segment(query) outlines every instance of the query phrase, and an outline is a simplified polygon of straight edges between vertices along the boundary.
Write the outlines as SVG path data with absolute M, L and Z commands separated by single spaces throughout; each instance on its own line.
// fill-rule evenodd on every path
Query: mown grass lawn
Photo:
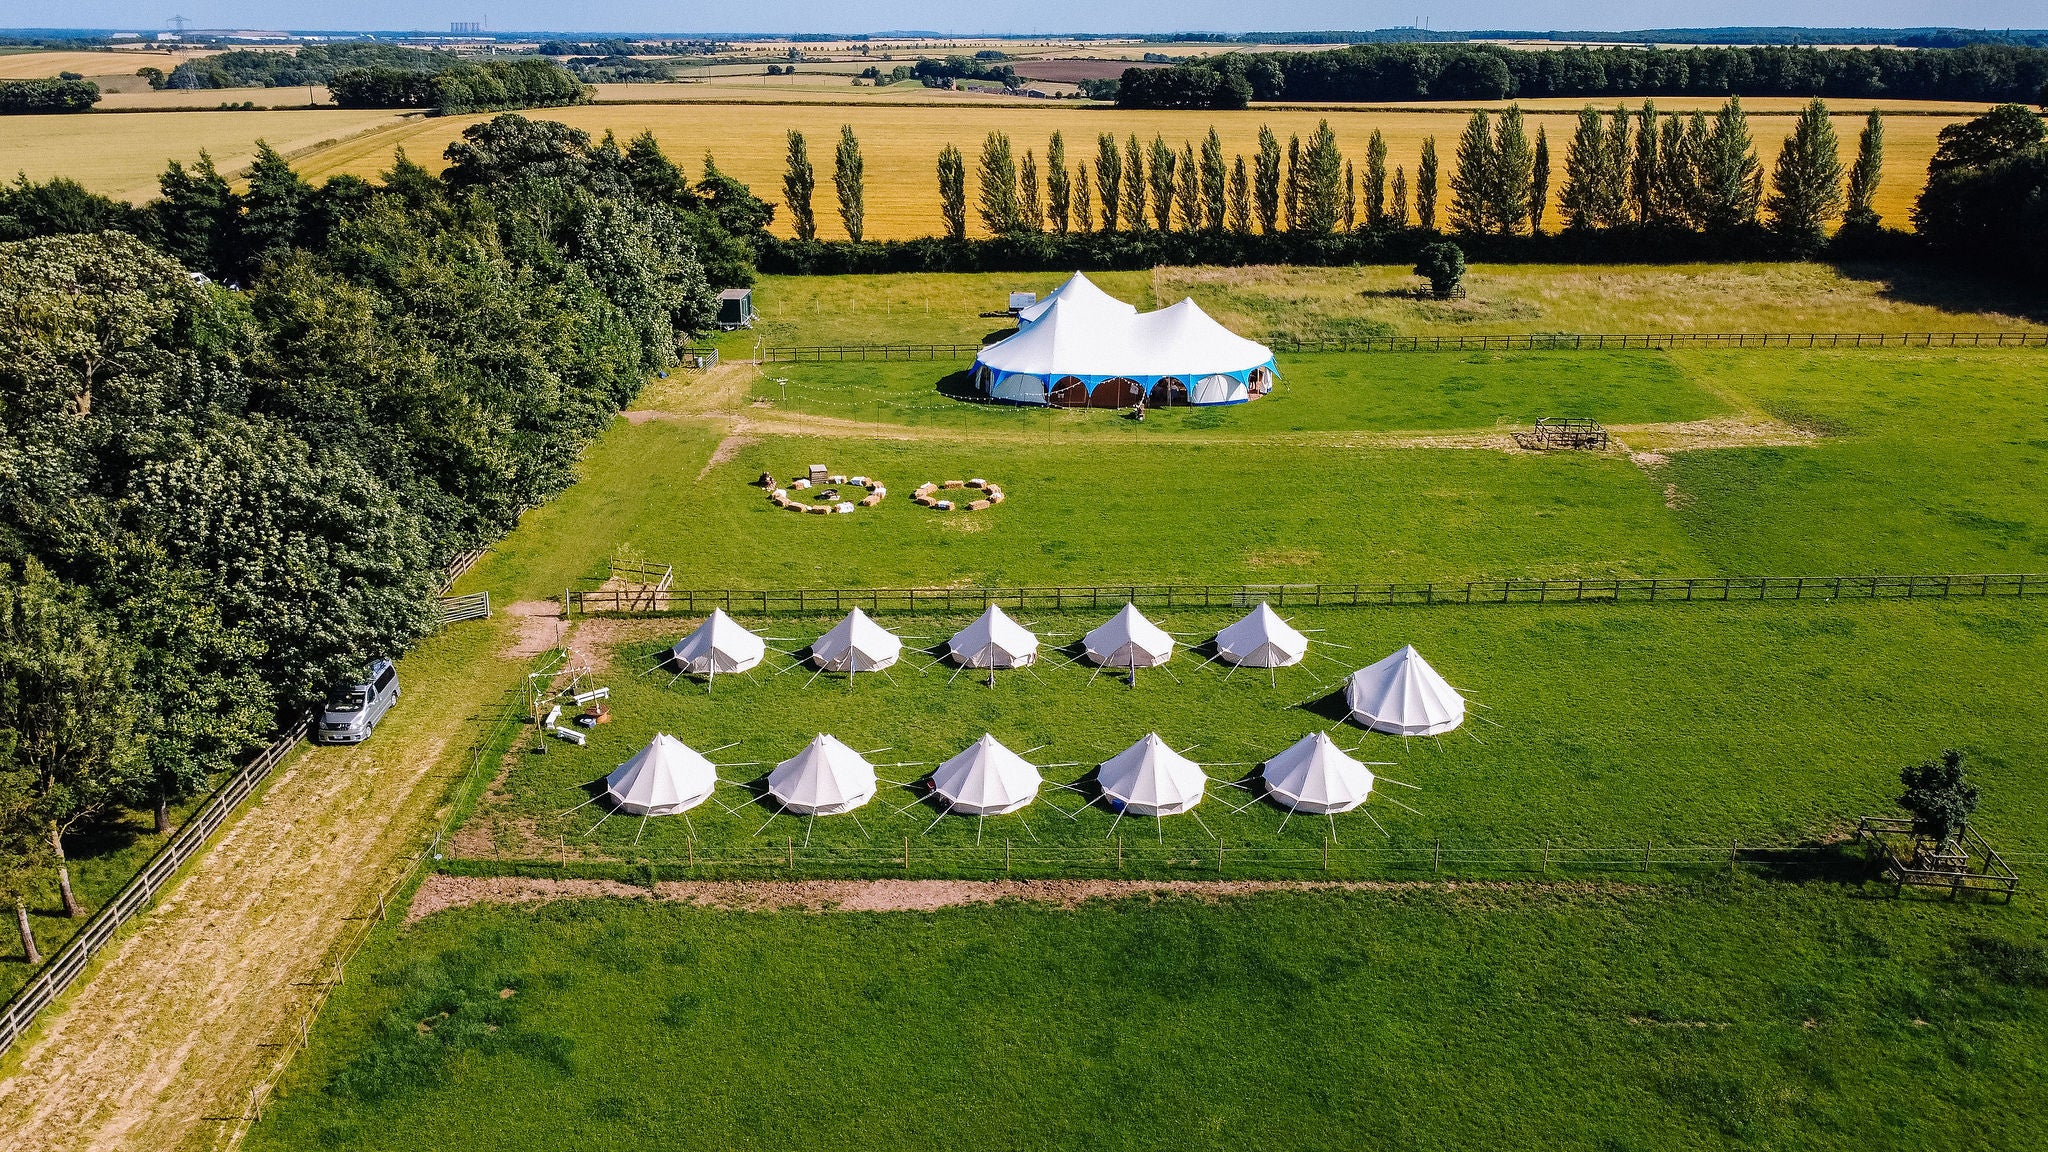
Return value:
M 2011 908 L 1865 899 L 1862 890 L 1737 878 L 1686 886 L 1285 894 L 1212 903 L 1176 898 L 1060 909 L 1016 904 L 928 913 L 728 913 L 617 901 L 451 911 L 385 937 L 352 966 L 304 1056 L 247 1141 L 251 1149 L 932 1148 L 1536 1147 L 1658 1149 L 1904 1147 L 2027 1148 L 2048 1118 L 2038 1086 L 2048 1039 L 2048 974 L 2037 902 Z
M 1314 353 L 1286 355 L 1281 366 L 1283 377 L 1270 397 L 1226 407 L 1148 409 L 1145 424 L 1132 425 L 1109 412 L 1067 412 L 965 401 L 967 362 L 861 361 L 765 365 L 752 397 L 795 411 L 900 424 L 1026 431 L 1049 421 L 1062 428 L 1085 426 L 1103 436 L 1154 439 L 1191 431 L 1260 435 L 1339 430 L 1390 431 L 1487 429 L 1502 424 L 1526 427 L 1542 416 L 1591 416 L 1609 424 L 1681 421 L 1739 414 L 1663 353 L 1617 352 L 1582 354 L 1476 352 L 1468 353 Z
M 974 675 L 916 654 L 884 675 L 812 678 L 811 669 L 720 678 L 711 688 L 649 669 L 686 623 L 621 646 L 596 682 L 610 686 L 615 717 L 580 748 L 549 740 L 543 754 L 518 754 L 481 820 L 501 831 L 500 860 L 655 861 L 670 875 L 777 864 L 787 840 L 814 850 L 803 870 L 891 872 L 908 836 L 921 874 L 1113 872 L 1112 831 L 1146 854 L 1124 861 L 1132 872 L 1217 874 L 1216 844 L 1228 844 L 1231 875 L 1319 873 L 1325 837 L 1364 854 L 1338 853 L 1332 870 L 1355 875 L 1411 874 L 1440 842 L 1467 874 L 1490 869 L 1468 851 L 1525 850 L 1504 867 L 1534 870 L 1543 843 L 1559 849 L 1641 849 L 1646 842 L 1702 846 L 1819 844 L 1844 834 L 1860 814 L 1892 812 L 1900 766 L 1964 747 L 1987 794 L 1979 824 L 2006 850 L 2024 854 L 2048 849 L 2048 784 L 2035 769 L 2048 755 L 2032 669 L 2048 666 L 2048 602 L 2005 603 L 1548 606 L 1290 610 L 1297 626 L 1315 629 L 1306 663 L 1271 674 L 1202 663 L 1205 648 L 1138 675 L 1135 687 L 1049 652 L 1037 671 Z M 1094 766 L 1152 730 L 1208 767 L 1210 795 L 1192 816 L 1122 821 L 1077 793 L 1050 787 L 1021 815 L 943 819 L 910 788 L 888 786 L 856 817 L 773 817 L 737 785 L 685 817 L 606 817 L 589 788 L 660 730 L 714 756 L 733 785 L 754 783 L 820 731 L 873 754 L 881 778 L 909 783 L 987 731 L 1043 764 L 1049 780 L 1081 783 Z M 1227 785 L 1305 734 L 1322 729 L 1419 792 L 1383 785 L 1368 814 L 1295 819 Z M 1342 725 L 1341 677 L 1409 642 L 1479 706 L 1460 730 L 1439 739 L 1401 739 Z M 1027 614 L 1049 648 L 1071 644 L 1110 612 Z M 1238 612 L 1155 612 L 1161 625 L 1199 645 Z M 883 616 L 913 646 L 935 646 L 968 618 Z M 781 616 L 754 625 L 794 650 L 834 621 Z
M 1324 653 L 1270 681 L 1181 659 L 1130 687 L 1057 662 L 983 686 L 914 660 L 855 686 L 799 672 L 699 686 L 641 673 L 689 619 L 601 624 L 615 717 L 583 747 L 519 753 L 471 823 L 455 872 L 569 868 L 624 876 L 785 875 L 788 869 L 729 861 L 811 838 L 798 875 L 902 874 L 894 854 L 913 841 L 913 876 L 962 876 L 1023 875 L 1115 874 L 1111 815 L 1056 789 L 1018 818 L 941 820 L 893 786 L 853 819 L 774 820 L 733 787 L 683 819 L 599 818 L 587 787 L 659 730 L 680 736 L 749 781 L 823 730 L 887 762 L 936 762 L 989 730 L 1068 781 L 1150 729 L 1228 778 L 1342 714 L 1329 695 L 1341 674 L 1410 641 L 1484 709 L 1440 744 L 1348 732 L 1342 742 L 1421 790 L 1331 824 L 1282 816 L 1219 784 L 1193 817 L 1121 825 L 1125 876 L 1321 876 L 1324 839 L 1340 841 L 1331 875 L 1426 878 L 1438 843 L 1453 877 L 1526 879 L 1547 842 L 1558 882 L 1057 908 L 1009 905 L 918 914 L 732 913 L 617 900 L 458 910 L 380 934 L 357 960 L 251 1143 L 254 1148 L 1328 1147 L 1700 1148 L 2031 1147 L 2042 1127 L 2048 918 L 2035 891 L 2048 807 L 2038 669 L 2048 665 L 2048 604 L 2032 602 L 1812 603 L 1289 610 Z M 708 417 L 621 422 L 586 455 L 583 483 L 526 520 L 463 584 L 512 599 L 561 596 L 622 554 L 674 564 L 678 587 L 780 587 L 1435 580 L 1531 575 L 2039 571 L 2048 552 L 2046 357 L 2037 351 L 1772 352 L 1283 357 L 1288 389 L 1261 404 L 1148 418 L 964 406 L 937 393 L 946 363 L 775 366 L 747 405 Z M 1471 305 L 1433 312 L 1345 275 L 1128 274 L 1108 286 L 1145 307 L 1188 289 L 1244 322 L 1406 330 L 1752 330 L 2004 327 L 2013 314 L 1945 286 L 1751 267 L 1477 272 Z M 2029 886 L 2011 906 L 1888 899 L 1837 853 L 1779 867 L 1571 862 L 1567 847 L 1829 843 L 1862 813 L 1890 811 L 1900 765 L 1961 746 L 1985 795 L 1978 824 L 2017 859 Z M 766 280 L 764 329 L 726 344 L 975 341 L 1007 287 L 1049 288 L 1057 276 Z M 1629 442 L 1644 458 L 1394 446 L 1385 434 L 1487 432 L 1564 406 L 1611 424 L 1659 424 Z M 750 479 L 815 463 L 881 477 L 896 496 L 855 516 L 807 517 L 772 509 Z M 1011 500 L 975 514 L 937 514 L 899 500 L 921 481 L 996 479 Z M 1778 428 L 1785 445 L 1701 448 L 1700 420 Z M 832 621 L 786 616 L 752 623 L 793 650 Z M 1102 614 L 1023 613 L 1056 647 Z M 966 617 L 886 617 L 901 632 L 935 645 Z M 1234 613 L 1157 612 L 1197 643 Z M 873 436 L 827 417 L 908 426 Z M 1509 866 L 1455 852 L 1522 849 Z

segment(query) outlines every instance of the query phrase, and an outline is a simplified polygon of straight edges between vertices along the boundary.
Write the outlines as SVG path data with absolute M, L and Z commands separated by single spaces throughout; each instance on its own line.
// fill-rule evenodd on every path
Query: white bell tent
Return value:
M 963 668 L 988 669 L 1005 669 L 1025 667 L 1035 662 L 1038 648 L 1037 637 L 1006 614 L 999 606 L 991 604 L 978 619 L 952 636 L 949 642 L 949 652 L 956 664 Z
M 1454 729 L 1465 719 L 1465 699 L 1410 646 L 1404 646 L 1391 655 L 1349 676 L 1345 694 L 1351 717 L 1372 730 L 1404 736 L 1434 735 Z
M 1169 634 L 1150 621 L 1132 604 L 1128 604 L 1113 617 L 1084 636 L 1084 651 L 1089 661 L 1101 667 L 1137 669 L 1154 667 L 1165 664 L 1173 654 L 1174 642 Z
M 1126 813 L 1139 816 L 1160 816 L 1188 812 L 1202 800 L 1207 778 L 1199 766 L 1172 749 L 1154 732 L 1100 765 L 1098 783 L 1104 795 L 1120 803 Z
M 1143 402 L 1155 406 L 1237 404 L 1269 391 L 1275 368 L 1271 349 L 1226 330 L 1190 299 L 1150 313 L 1138 313 L 1130 304 L 1113 299 L 1078 273 L 1044 300 L 1020 313 L 1018 333 L 982 349 L 970 377 L 983 395 L 999 401 L 1072 407 L 1122 408 Z
M 667 733 L 657 733 L 651 742 L 605 777 L 605 797 L 613 811 L 644 816 L 676 815 L 699 805 L 709 798 L 717 781 L 716 767 L 703 756 Z
M 760 664 L 767 650 L 765 641 L 739 624 L 720 609 L 716 609 L 688 636 L 673 647 L 671 653 L 673 663 L 681 672 L 709 678 L 716 675 L 746 672 Z
M 1018 811 L 1032 802 L 1044 780 L 1038 768 L 997 740 L 992 734 L 986 734 L 965 750 L 939 765 L 932 777 L 933 792 L 947 805 L 947 811 L 978 816 L 994 816 Z
M 845 618 L 811 645 L 810 660 L 822 671 L 852 673 L 877 672 L 894 665 L 901 656 L 902 641 L 856 607 Z
M 1269 794 L 1282 806 L 1298 813 L 1327 814 L 1349 812 L 1367 801 L 1376 779 L 1369 767 L 1338 748 L 1328 735 L 1319 731 L 1305 737 L 1266 761 L 1262 773 Z
M 1284 620 L 1263 600 L 1251 613 L 1219 632 L 1216 638 L 1217 658 L 1233 665 L 1267 669 L 1291 666 L 1300 662 L 1306 653 L 1308 645 L 1307 637 Z
M 868 802 L 878 789 L 874 768 L 858 753 L 830 735 L 820 734 L 797 755 L 779 763 L 768 777 L 768 792 L 785 810 L 801 815 L 830 815 L 849 812 Z

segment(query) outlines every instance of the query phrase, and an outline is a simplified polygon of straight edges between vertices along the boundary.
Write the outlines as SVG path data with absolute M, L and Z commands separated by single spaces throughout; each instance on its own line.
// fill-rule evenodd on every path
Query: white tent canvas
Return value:
M 1304 658 L 1308 644 L 1307 637 L 1278 616 L 1267 603 L 1262 602 L 1245 617 L 1222 630 L 1216 637 L 1218 658 L 1231 664 L 1257 668 L 1276 668 L 1294 665 Z
M 797 755 L 780 763 L 769 775 L 768 793 L 788 811 L 803 815 L 828 815 L 848 812 L 863 805 L 876 793 L 877 779 L 873 767 L 860 755 L 830 735 L 820 734 Z
M 1172 655 L 1174 642 L 1171 636 L 1150 621 L 1132 604 L 1128 604 L 1115 616 L 1084 636 L 1084 651 L 1090 661 L 1100 666 L 1114 668 L 1150 668 L 1165 664 Z
M 667 733 L 657 733 L 651 742 L 605 777 L 605 797 L 615 811 L 636 815 L 667 815 L 683 812 L 698 805 L 710 796 L 717 779 L 715 767 L 706 758 Z
M 714 609 L 698 628 L 672 648 L 672 660 L 679 669 L 693 675 L 709 676 L 744 672 L 760 665 L 765 653 L 765 641 L 739 624 L 720 609 Z
M 1020 329 L 1027 327 L 1041 319 L 1058 302 L 1064 302 L 1064 306 L 1108 315 L 1129 317 L 1136 314 L 1135 306 L 1109 295 L 1078 270 L 1066 281 L 1035 303 L 1019 311 L 1018 318 Z
M 901 656 L 902 641 L 877 623 L 857 607 L 812 645 L 810 658 L 817 667 L 825 671 L 854 673 L 879 671 L 894 665 Z
M 1207 778 L 1198 765 L 1171 749 L 1157 734 L 1153 732 L 1100 766 L 1098 780 L 1104 794 L 1122 803 L 1129 814 L 1141 816 L 1176 814 L 1190 810 L 1201 801 Z
M 1368 767 L 1337 747 L 1324 732 L 1313 733 L 1267 760 L 1262 773 L 1269 793 L 1283 806 L 1295 811 L 1318 814 L 1347 812 L 1366 802 L 1376 779 Z
M 1038 640 L 1034 634 L 1017 623 L 998 606 L 991 603 L 981 617 L 952 636 L 949 642 L 949 652 L 953 660 L 962 667 L 981 669 L 1002 669 L 1023 667 L 1034 663 L 1038 648 Z
M 942 763 L 932 777 L 933 791 L 946 802 L 949 811 L 980 816 L 998 815 L 1016 811 L 1031 803 L 1043 781 L 1040 770 L 987 733 L 967 749 Z
M 1434 735 L 1456 728 L 1464 719 L 1465 701 L 1410 645 L 1349 676 L 1345 695 L 1353 718 L 1372 730 L 1407 736 Z
M 990 398 L 1015 402 L 1121 407 L 1153 394 L 1157 403 L 1225 404 L 1241 402 L 1270 387 L 1274 359 L 1270 348 L 1234 334 L 1206 314 L 1191 298 L 1147 314 L 1111 297 L 1078 274 L 1045 299 L 1020 313 L 1018 333 L 982 349 L 971 372 L 975 384 Z

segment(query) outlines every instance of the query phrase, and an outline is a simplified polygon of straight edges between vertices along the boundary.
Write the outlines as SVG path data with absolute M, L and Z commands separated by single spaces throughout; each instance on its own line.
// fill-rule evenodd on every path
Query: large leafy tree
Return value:
M 64 585 L 38 562 L 31 560 L 0 573 L 0 741 L 13 767 L 26 774 L 29 811 L 45 833 L 66 915 L 77 917 L 86 914 L 72 887 L 63 841 L 66 834 L 123 797 L 138 760 L 131 737 L 136 710 L 127 686 L 133 654 L 114 640 L 90 610 L 81 591 Z

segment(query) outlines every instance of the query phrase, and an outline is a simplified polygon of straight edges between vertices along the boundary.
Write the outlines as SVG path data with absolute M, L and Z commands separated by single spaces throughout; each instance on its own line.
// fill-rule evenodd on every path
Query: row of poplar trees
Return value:
M 1362 169 L 1343 155 L 1326 120 L 1305 141 L 1297 134 L 1285 143 L 1262 125 L 1255 155 L 1227 159 L 1217 130 L 1175 149 L 1159 134 L 1147 145 L 1134 133 L 1120 143 L 1110 132 L 1098 136 L 1094 157 L 1070 164 L 1063 134 L 1053 132 L 1042 160 L 1029 148 L 1020 156 L 1005 132 L 988 133 L 976 167 L 976 214 L 989 234 L 1156 231 L 1323 234 L 1412 227 L 1476 234 L 1545 232 L 1554 170 L 1550 140 L 1540 126 L 1532 142 L 1519 106 L 1498 114 L 1475 111 L 1459 139 L 1445 204 L 1435 137 L 1425 139 L 1413 181 L 1403 165 L 1389 171 L 1387 142 L 1377 129 L 1369 139 Z M 1822 100 L 1811 101 L 1778 155 L 1767 199 L 1762 168 L 1739 100 L 1731 99 L 1716 113 L 1660 114 L 1649 100 L 1637 111 L 1584 109 L 1566 149 L 1558 201 L 1565 228 L 1590 230 L 1643 224 L 1715 233 L 1754 226 L 1765 212 L 1771 228 L 1797 247 L 1818 245 L 1832 219 L 1874 228 L 1873 200 L 1882 165 L 1883 122 L 1873 110 L 1846 180 L 1836 135 Z M 803 133 L 790 131 L 783 193 L 799 240 L 816 239 L 815 174 Z M 834 183 L 842 224 L 853 241 L 864 236 L 864 170 L 856 134 L 845 125 L 835 154 Z M 969 223 L 968 157 L 949 143 L 938 156 L 937 175 L 945 236 L 965 240 Z

